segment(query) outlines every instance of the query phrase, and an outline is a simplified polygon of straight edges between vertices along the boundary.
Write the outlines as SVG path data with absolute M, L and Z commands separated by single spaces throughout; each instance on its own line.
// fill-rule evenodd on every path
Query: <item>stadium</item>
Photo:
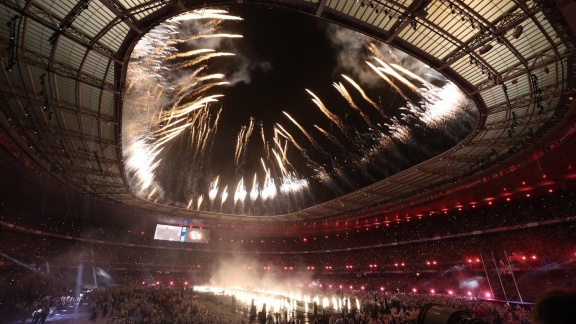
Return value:
M 575 155 L 576 3 L 563 0 L 524 1 L 402 0 L 223 1 L 151 0 L 1 0 L 0 153 L 1 178 L 0 315 L 9 322 L 284 323 L 432 323 L 431 303 L 444 307 L 437 324 L 454 319 L 495 323 L 530 323 L 546 312 L 534 305 L 549 292 L 573 302 L 576 285 L 576 184 Z

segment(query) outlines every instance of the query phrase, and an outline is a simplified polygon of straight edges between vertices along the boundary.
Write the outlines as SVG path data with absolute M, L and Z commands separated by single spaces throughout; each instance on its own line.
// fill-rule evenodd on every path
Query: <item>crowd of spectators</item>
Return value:
M 102 290 L 95 290 L 88 295 L 90 305 L 91 319 L 95 320 L 100 317 L 107 318 L 110 323 L 177 323 L 232 324 L 241 322 L 225 316 L 212 313 L 198 300 L 198 296 L 191 290 L 180 288 L 166 287 L 132 286 L 128 285 Z
M 146 215 L 139 218 L 132 215 L 125 216 L 130 219 L 122 225 L 98 222 L 97 209 L 81 215 L 54 215 L 23 210 L 20 206 L 16 207 L 7 202 L 0 202 L 0 221 L 27 227 L 32 230 L 38 230 L 75 238 L 97 240 L 171 248 L 185 248 L 191 250 L 229 251 L 234 250 L 261 252 L 312 251 L 356 248 L 452 235 L 497 229 L 513 228 L 535 222 L 566 218 L 574 215 L 576 208 L 576 191 L 565 191 L 527 198 L 491 204 L 480 204 L 421 216 L 381 215 L 352 221 L 336 220 L 287 225 L 238 225 L 234 228 L 214 226 L 207 228 L 212 232 L 209 244 L 186 244 L 154 240 L 153 235 L 157 221 L 152 215 Z M 282 233 L 282 227 L 286 227 L 286 233 L 298 233 L 287 235 L 260 234 L 269 232 L 263 226 L 276 227 L 276 233 Z M 254 231 L 249 230 L 245 226 L 255 227 Z
M 518 304 L 499 303 L 479 300 L 475 298 L 467 298 L 442 295 L 390 294 L 392 295 L 380 296 L 376 297 L 372 300 L 364 300 L 362 309 L 357 311 L 353 311 L 345 317 L 348 319 L 348 323 L 414 323 L 419 313 L 426 305 L 435 304 L 461 311 L 468 312 L 470 316 L 480 319 L 488 323 L 496 323 L 525 324 L 531 323 L 531 306 L 522 306 Z M 345 321 L 340 319 L 340 316 L 330 316 L 328 322 L 332 324 Z
M 287 278 L 306 278 L 315 285 L 303 288 L 317 294 L 348 293 L 359 295 L 372 291 L 391 293 L 405 305 L 376 313 L 365 311 L 352 314 L 356 322 L 379 318 L 383 323 L 406 320 L 429 298 L 447 298 L 448 291 L 453 291 L 454 296 L 483 298 L 488 291 L 492 299 L 534 301 L 546 289 L 557 287 L 576 287 L 574 266 L 576 247 L 570 244 L 576 235 L 576 223 L 572 217 L 576 211 L 574 192 L 564 192 L 549 196 L 494 206 L 479 207 L 407 221 L 389 222 L 390 226 L 354 225 L 327 233 L 284 237 L 226 237 L 226 231 L 214 230 L 211 243 L 194 245 L 177 242 L 160 242 L 153 240 L 151 229 L 155 223 L 124 227 L 90 226 L 88 221 L 67 216 L 42 215 L 30 214 L 6 202 L 2 203 L 0 234 L 4 240 L 0 250 L 0 296 L 11 296 L 0 303 L 4 311 L 31 313 L 42 308 L 44 314 L 73 300 L 81 281 L 83 286 L 118 287 L 94 294 L 95 315 L 113 317 L 119 321 L 150 318 L 169 318 L 179 313 L 182 321 L 193 320 L 226 321 L 202 308 L 187 291 L 172 288 L 208 282 L 222 261 L 238 257 L 252 261 L 238 265 L 238 270 L 253 273 L 256 277 Z M 495 310 L 484 309 L 490 321 L 521 323 L 527 319 L 525 312 L 510 310 L 511 306 L 490 302 L 475 302 L 498 305 Z M 135 284 L 141 287 L 142 283 L 160 283 L 155 290 L 125 286 Z M 112 303 L 104 297 L 114 293 L 120 296 Z M 302 234 L 318 225 L 302 225 Z M 143 300 L 151 300 L 152 304 L 142 309 Z M 458 307 L 476 311 L 465 304 L 454 304 Z M 178 310 L 164 304 L 170 299 Z M 462 303 L 468 301 L 448 298 Z M 474 282 L 474 288 L 466 283 Z
M 267 323 L 297 323 L 301 322 L 328 323 L 414 323 L 419 313 L 425 305 L 436 304 L 466 312 L 471 316 L 483 320 L 487 323 L 531 324 L 531 305 L 513 304 L 444 295 L 423 295 L 399 293 L 358 292 L 347 294 L 351 301 L 359 298 L 359 309 L 354 302 L 338 311 L 332 309 L 323 309 L 314 314 L 313 305 L 308 305 L 308 313 L 304 313 L 303 303 L 299 303 L 299 307 L 291 313 L 280 310 L 269 311 Z M 165 287 L 125 286 L 111 289 L 94 291 L 88 295 L 93 320 L 104 317 L 110 322 L 127 322 L 136 323 L 143 322 L 162 323 L 166 322 L 183 323 L 243 323 L 245 319 L 234 319 L 228 314 L 216 315 L 210 312 L 192 289 Z M 238 309 L 245 309 L 247 305 L 235 306 L 227 305 L 230 313 Z

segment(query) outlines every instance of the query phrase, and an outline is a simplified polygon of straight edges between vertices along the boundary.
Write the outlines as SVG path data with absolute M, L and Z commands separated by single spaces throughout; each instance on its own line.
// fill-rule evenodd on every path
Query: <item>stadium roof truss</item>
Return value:
M 93 195 L 171 215 L 236 221 L 293 222 L 321 219 L 336 219 L 373 210 L 382 210 L 454 183 L 509 157 L 511 151 L 521 151 L 530 140 L 559 135 L 553 131 L 566 123 L 567 98 L 574 93 L 572 61 L 575 49 L 574 37 L 554 3 L 543 1 L 502 0 L 498 1 L 473 0 L 429 1 L 314 0 L 310 1 L 281 0 L 197 2 L 182 0 L 0 0 L 0 51 L 2 67 L 0 81 L 2 121 L 22 148 L 27 148 L 34 162 L 62 181 L 79 190 L 87 190 Z M 466 139 L 445 153 L 374 184 L 336 199 L 287 215 L 264 217 L 250 217 L 194 211 L 144 201 L 131 193 L 124 171 L 121 143 L 122 102 L 127 64 L 132 49 L 139 36 L 166 18 L 206 4 L 215 6 L 244 5 L 244 3 L 272 5 L 297 11 L 346 26 L 371 36 L 415 56 L 453 81 L 477 103 L 481 115 L 474 130 Z

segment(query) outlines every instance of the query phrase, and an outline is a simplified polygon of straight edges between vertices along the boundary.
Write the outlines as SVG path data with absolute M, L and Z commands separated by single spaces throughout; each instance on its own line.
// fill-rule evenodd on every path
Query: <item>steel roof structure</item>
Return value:
M 88 191 L 94 196 L 170 215 L 222 221 L 283 223 L 344 218 L 411 206 L 449 195 L 477 179 L 491 180 L 531 161 L 530 154 L 546 154 L 555 148 L 551 144 L 569 138 L 576 127 L 573 118 L 575 86 L 575 36 L 565 16 L 561 1 L 411 0 L 380 1 L 364 0 L 251 0 L 198 2 L 183 0 L 0 0 L 0 52 L 2 69 L 0 73 L 0 120 L 4 134 L 29 156 L 29 163 L 79 191 Z M 123 164 L 121 133 L 123 101 L 127 63 L 133 47 L 141 35 L 166 19 L 181 13 L 206 6 L 244 6 L 248 5 L 276 6 L 315 16 L 356 30 L 411 54 L 455 82 L 479 106 L 480 116 L 472 133 L 454 148 L 423 163 L 352 193 L 288 215 L 253 217 L 194 211 L 158 204 L 140 199 L 130 191 Z

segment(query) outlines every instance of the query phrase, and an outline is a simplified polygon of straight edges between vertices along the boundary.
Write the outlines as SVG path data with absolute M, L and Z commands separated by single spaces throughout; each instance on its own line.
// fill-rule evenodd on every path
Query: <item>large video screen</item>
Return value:
M 154 239 L 160 240 L 175 241 L 197 243 L 208 243 L 209 239 L 210 231 L 205 229 L 189 228 L 182 226 L 178 226 L 161 224 L 157 224 Z
M 180 241 L 181 239 L 181 227 L 179 226 L 165 225 L 161 224 L 157 224 L 156 230 L 155 232 L 154 239 L 161 240 L 176 241 Z
M 184 240 L 185 242 L 202 243 L 208 243 L 209 239 L 209 230 L 202 229 L 188 228 L 183 227 Z

